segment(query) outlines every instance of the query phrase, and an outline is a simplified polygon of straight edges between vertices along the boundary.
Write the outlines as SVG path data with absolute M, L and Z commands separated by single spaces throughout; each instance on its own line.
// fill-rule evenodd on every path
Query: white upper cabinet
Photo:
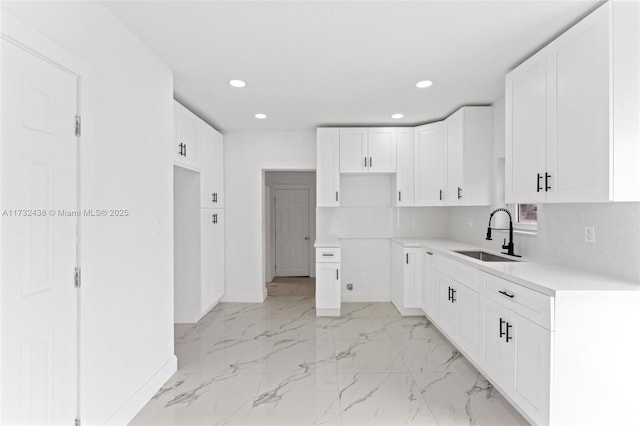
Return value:
M 446 152 L 447 164 L 445 200 L 445 205 L 491 205 L 493 195 L 493 120 L 492 107 L 463 107 L 457 111 L 445 120 L 446 130 Z
M 368 168 L 369 172 L 374 173 L 396 173 L 396 128 L 370 128 L 368 131 L 368 159 L 369 157 Z
M 317 128 L 317 166 L 316 173 L 317 207 L 339 207 L 340 178 L 340 136 L 338 128 Z
M 339 173 L 366 173 L 368 170 L 368 132 L 366 128 L 341 128 L 339 131 Z
M 211 199 L 213 208 L 224 208 L 224 140 L 223 135 L 214 128 L 210 128 L 212 132 L 213 156 L 212 190 L 213 195 Z
M 444 122 L 438 122 L 416 127 L 414 132 L 414 206 L 430 206 L 443 205 L 444 203 L 446 184 L 446 128 Z
M 200 182 L 201 208 L 222 208 L 223 206 L 223 143 L 223 138 L 221 134 L 202 120 L 198 119 L 197 134 L 198 144 L 200 148 Z
M 200 119 L 180 104 L 174 101 L 175 124 L 176 134 L 175 140 L 172 146 L 173 157 L 175 163 L 193 169 L 199 169 L 200 165 L 199 161 L 198 126 Z
M 397 172 L 395 178 L 395 191 L 392 195 L 392 205 L 397 206 L 414 206 L 414 145 L 413 140 L 414 132 L 414 128 L 396 128 L 396 148 Z
M 396 128 L 340 128 L 340 173 L 396 173 Z
M 607 2 L 514 70 L 506 77 L 506 203 L 633 201 L 640 201 L 640 143 L 640 125 L 637 120 L 640 115 L 640 59 L 638 53 L 640 49 L 640 2 Z

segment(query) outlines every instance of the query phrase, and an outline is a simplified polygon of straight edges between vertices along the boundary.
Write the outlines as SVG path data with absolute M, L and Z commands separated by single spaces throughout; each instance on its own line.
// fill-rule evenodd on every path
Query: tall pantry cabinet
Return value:
M 195 323 L 216 305 L 224 294 L 224 226 L 223 135 L 177 102 L 175 102 L 175 117 L 176 137 L 173 148 L 174 178 L 174 292 L 175 314 L 174 323 Z

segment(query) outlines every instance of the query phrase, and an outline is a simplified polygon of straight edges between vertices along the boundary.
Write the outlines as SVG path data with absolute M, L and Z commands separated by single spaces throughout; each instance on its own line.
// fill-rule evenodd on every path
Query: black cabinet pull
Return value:
M 443 199 L 443 190 L 439 190 L 439 200 L 442 201 Z
M 186 158 L 187 154 L 187 145 L 185 142 L 184 147 L 184 154 L 183 154 Z
M 451 301 L 452 297 L 451 293 L 452 289 L 451 287 L 448 287 L 448 300 Z
M 407 252 L 406 257 L 406 264 L 409 264 L 409 255 Z
M 213 214 L 212 218 L 213 217 L 212 223 L 213 222 L 215 224 L 219 223 L 218 222 L 217 214 Z
M 451 302 L 454 303 L 456 302 L 455 293 L 456 295 L 456 290 L 452 288 L 451 290 L 452 296 L 451 294 L 452 298 L 451 296 Z
M 549 186 L 549 181 L 551 177 L 552 176 L 548 173 L 545 173 L 545 191 L 549 191 L 551 188 L 550 184 Z
M 539 173 L 537 173 L 537 182 L 536 186 L 537 188 L 537 192 L 539 192 L 543 189 L 540 185 L 542 177 L 543 176 Z
M 433 254 L 432 252 L 426 252 L 426 254 L 430 255 L 434 255 Z
M 340 270 L 336 269 L 336 280 L 339 280 L 339 271 Z
M 511 294 L 505 291 L 497 291 L 501 294 L 505 296 L 510 298 L 514 298 L 514 294 Z
M 501 339 L 504 335 L 505 337 L 505 332 L 503 330 L 503 324 L 506 324 L 506 321 L 501 318 L 499 320 L 499 336 Z
M 338 196 L 338 191 L 335 192 L 335 197 L 337 203 L 339 201 Z
M 458 194 L 457 196 L 459 200 L 460 199 L 462 198 L 462 188 L 460 187 L 457 188 Z
M 367 166 L 367 157 L 364 157 L 364 165 L 366 169 Z
M 512 327 L 512 325 L 507 322 L 506 325 L 506 342 L 510 342 L 508 341 L 512 340 L 512 336 L 510 336 L 509 331 Z
M 369 166 L 371 169 L 372 165 L 372 157 L 369 157 Z
M 184 149 L 184 145 L 183 143 L 179 143 L 179 154 L 180 156 L 184 156 L 184 152 L 183 147 Z
M 398 191 L 398 201 L 401 202 L 401 191 Z

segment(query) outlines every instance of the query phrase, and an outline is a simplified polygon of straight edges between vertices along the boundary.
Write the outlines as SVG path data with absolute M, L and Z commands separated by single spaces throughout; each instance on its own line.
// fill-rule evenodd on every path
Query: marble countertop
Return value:
M 324 238 L 320 239 L 316 239 L 314 243 L 314 247 L 319 248 L 338 248 L 342 247 L 340 241 L 336 238 Z
M 391 240 L 406 247 L 421 247 L 433 252 L 474 266 L 480 270 L 516 283 L 533 290 L 554 297 L 564 292 L 581 291 L 615 292 L 624 291 L 640 291 L 640 283 L 554 264 L 532 261 L 525 258 L 518 258 L 519 262 L 485 262 L 453 252 L 463 250 L 481 250 L 486 252 L 504 256 L 500 252 L 479 247 L 465 243 L 449 240 L 429 240 L 399 239 L 395 238 Z

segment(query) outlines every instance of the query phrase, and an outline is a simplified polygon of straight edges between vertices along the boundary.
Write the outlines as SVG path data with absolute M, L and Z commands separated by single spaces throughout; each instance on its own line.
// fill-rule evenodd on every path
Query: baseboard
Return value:
M 399 313 L 403 316 L 425 316 L 425 315 L 424 311 L 420 308 L 405 308 L 401 306 L 397 306 L 394 302 L 393 305 Z
M 264 296 L 262 292 L 260 293 L 256 293 L 234 294 L 226 294 L 221 298 L 221 302 L 242 303 L 263 303 L 266 297 L 266 293 Z
M 217 306 L 220 301 L 220 298 L 213 303 L 199 315 L 194 318 L 194 323 L 196 323 L 198 322 L 206 315 L 216 306 Z
M 336 308 L 338 309 L 316 309 L 316 316 L 319 317 L 340 317 L 341 312 L 340 308 Z
M 341 297 L 342 298 L 341 302 L 345 303 L 366 302 L 391 302 L 391 295 L 387 293 L 357 293 L 355 294 L 342 294 Z
M 152 398 L 156 393 L 168 380 L 177 370 L 177 358 L 173 354 L 170 359 L 137 391 L 134 395 L 109 418 L 105 425 L 128 425 L 138 413 Z

